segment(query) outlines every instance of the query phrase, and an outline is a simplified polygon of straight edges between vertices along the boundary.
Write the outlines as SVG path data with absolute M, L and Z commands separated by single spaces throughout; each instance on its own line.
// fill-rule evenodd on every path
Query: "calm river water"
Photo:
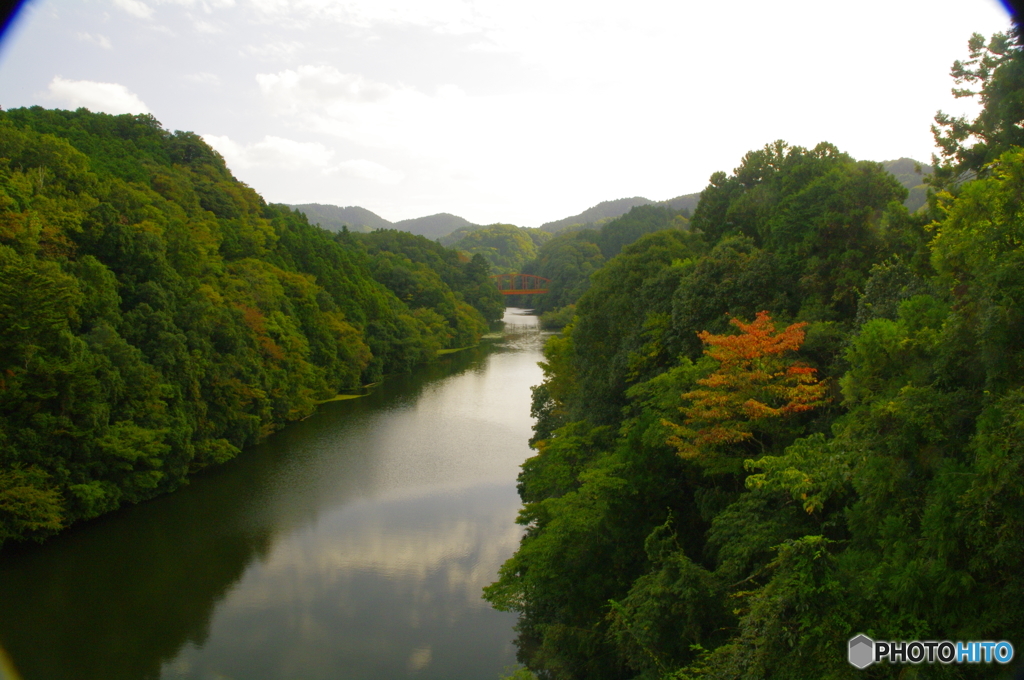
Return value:
M 518 467 L 530 453 L 530 387 L 540 382 L 541 337 L 533 317 L 509 308 L 504 335 L 408 375 L 390 378 L 366 397 L 325 404 L 315 416 L 293 424 L 225 466 L 204 473 L 176 493 L 83 525 L 41 546 L 19 546 L 0 555 L 0 640 L 25 680 L 173 680 L 495 679 L 515 663 L 513 615 L 493 611 L 481 598 L 481 588 L 494 580 L 500 564 L 514 552 L 521 533 L 514 521 L 519 505 L 515 484 Z

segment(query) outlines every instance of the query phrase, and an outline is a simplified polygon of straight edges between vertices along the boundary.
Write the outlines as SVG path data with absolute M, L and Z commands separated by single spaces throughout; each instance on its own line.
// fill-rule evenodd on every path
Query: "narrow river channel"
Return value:
M 519 466 L 530 453 L 530 387 L 540 382 L 541 337 L 534 316 L 509 308 L 503 335 L 407 375 L 391 377 L 365 397 L 325 404 L 312 418 L 293 424 L 228 464 L 202 474 L 180 491 L 78 527 L 42 545 L 17 546 L 0 554 L 0 641 L 25 680 L 293 680 L 379 679 L 494 680 L 515 663 L 513 615 L 493 611 L 481 598 L 481 588 L 494 580 L 500 564 L 514 552 L 522 531 L 514 522 L 519 504 L 515 486 Z

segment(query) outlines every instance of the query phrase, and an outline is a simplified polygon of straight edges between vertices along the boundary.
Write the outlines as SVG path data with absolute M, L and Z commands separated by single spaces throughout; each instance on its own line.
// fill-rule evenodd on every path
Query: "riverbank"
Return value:
M 0 556 L 0 640 L 25 680 L 179 680 L 208 677 L 284 680 L 291 678 L 388 680 L 408 676 L 470 680 L 500 677 L 504 668 L 515 663 L 515 615 L 494 611 L 479 596 L 517 546 L 522 529 L 514 521 L 520 506 L 515 486 L 520 464 L 531 454 L 530 387 L 540 381 L 541 335 L 531 344 L 524 333 L 516 333 L 386 379 L 360 398 L 324 402 L 314 418 L 292 423 L 233 460 L 201 472 L 179 491 L 80 525 L 42 545 L 23 544 Z

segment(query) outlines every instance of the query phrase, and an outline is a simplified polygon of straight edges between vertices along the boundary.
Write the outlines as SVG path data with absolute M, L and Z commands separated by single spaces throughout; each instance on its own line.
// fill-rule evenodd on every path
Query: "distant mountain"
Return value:
M 343 207 L 313 203 L 311 204 L 289 205 L 292 209 L 304 212 L 311 224 L 317 224 L 328 231 L 341 231 L 343 226 L 347 226 L 351 231 L 364 232 L 370 232 L 379 228 L 393 228 L 392 223 L 387 220 L 364 208 L 357 206 Z
M 478 225 L 468 225 L 457 229 L 437 239 L 440 244 L 446 247 L 450 247 L 465 237 L 471 232 L 484 228 Z
M 446 213 L 399 221 L 393 223 L 364 208 L 357 206 L 343 207 L 313 203 L 288 205 L 293 209 L 305 213 L 310 223 L 331 231 L 341 231 L 343 226 L 347 226 L 351 231 L 370 232 L 376 229 L 394 229 L 424 236 L 433 240 L 443 237 L 460 228 L 479 228 L 461 217 Z
M 647 198 L 639 197 L 633 197 L 602 202 L 576 215 L 559 220 L 542 224 L 539 228 L 545 232 L 556 233 L 574 225 L 589 224 L 618 217 L 626 213 L 635 206 L 646 205 L 655 203 Z
M 444 239 L 447 245 L 464 237 L 469 232 L 483 227 L 456 215 L 445 213 L 398 221 L 393 223 L 364 208 L 356 206 L 343 207 L 313 203 L 288 206 L 306 214 L 310 222 L 332 231 L 340 231 L 343 225 L 354 231 L 369 232 L 379 228 L 395 229 L 421 235 L 433 240 Z M 550 233 L 586 226 L 596 228 L 629 212 L 633 207 L 645 205 L 664 205 L 676 210 L 694 212 L 701 194 L 697 192 L 678 196 L 667 200 L 655 202 L 643 197 L 624 198 L 602 202 L 576 215 L 540 225 L 539 230 Z M 923 184 L 924 177 L 932 172 L 932 166 L 908 158 L 882 162 L 882 166 L 910 191 L 904 205 L 912 212 L 920 209 L 927 201 L 927 186 Z
M 523 265 L 536 257 L 540 245 L 552 238 L 552 234 L 536 228 L 519 227 L 511 224 L 494 224 L 460 229 L 441 239 L 440 244 L 471 255 L 482 254 L 490 263 L 494 273 L 518 273 Z
M 927 203 L 927 187 L 923 182 L 925 176 L 931 174 L 933 170 L 932 166 L 905 157 L 895 160 L 881 162 L 882 166 L 895 177 L 905 187 L 909 190 L 909 195 L 904 204 L 910 212 L 915 212 Z
M 667 206 L 675 210 L 684 211 L 688 211 L 692 214 L 696 207 L 700 199 L 701 193 L 697 192 L 680 196 L 663 201 L 658 202 L 658 204 Z
M 442 213 L 434 215 L 395 222 L 390 227 L 426 237 L 433 240 L 446 236 L 461 228 L 475 228 L 479 226 L 472 223 L 458 216 L 447 213 Z

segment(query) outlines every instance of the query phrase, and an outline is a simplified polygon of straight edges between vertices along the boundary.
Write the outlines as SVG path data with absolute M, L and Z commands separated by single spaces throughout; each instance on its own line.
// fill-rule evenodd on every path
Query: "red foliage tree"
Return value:
M 761 311 L 752 323 L 746 324 L 736 319 L 730 320 L 741 332 L 737 335 L 714 335 L 705 331 L 697 335 L 705 345 L 704 353 L 718 362 L 719 366 L 709 377 L 696 381 L 703 387 L 681 395 L 689 404 L 679 408 L 685 417 L 683 426 L 664 421 L 674 433 L 668 440 L 684 458 L 695 458 L 709 453 L 719 446 L 755 439 L 755 432 L 770 432 L 778 429 L 772 421 L 815 408 L 826 402 L 826 386 L 814 377 L 816 370 L 786 356 L 798 350 L 804 340 L 806 323 L 797 323 L 777 332 L 768 312 Z

